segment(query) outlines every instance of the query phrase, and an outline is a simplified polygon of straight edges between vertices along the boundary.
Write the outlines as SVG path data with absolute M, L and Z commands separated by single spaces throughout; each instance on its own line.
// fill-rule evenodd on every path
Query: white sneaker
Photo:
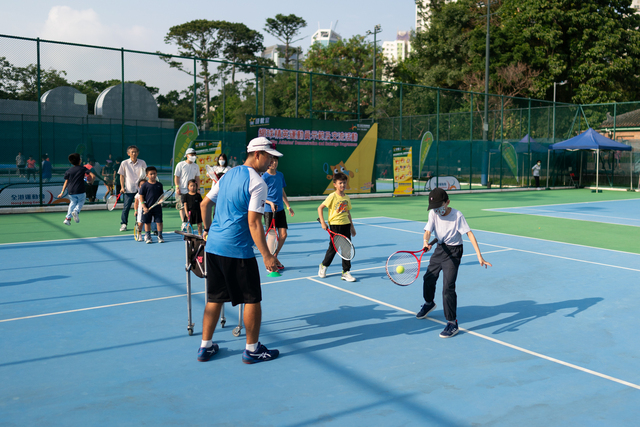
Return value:
M 148 244 L 152 243 L 152 240 L 150 236 L 145 236 L 144 241 L 146 241 L 144 242 Z
M 127 225 L 125 224 L 121 224 L 120 231 L 122 232 L 127 231 Z
M 348 272 L 349 271 L 345 272 L 343 270 L 341 279 L 350 282 L 354 282 L 357 280 Z
M 74 212 L 72 212 L 72 215 L 75 222 L 78 223 L 80 222 L 78 213 Z
M 67 218 L 66 217 L 63 223 L 65 225 L 70 226 L 70 220 Z
M 158 238 L 158 243 L 163 243 L 165 242 L 163 238 L 163 236 L 159 235 Z
M 318 275 L 320 278 L 324 278 L 326 277 L 326 273 L 327 267 L 322 264 L 319 265 Z
M 186 232 L 188 228 L 188 224 L 187 222 L 183 222 L 181 227 L 181 231 L 185 232 L 185 230 Z

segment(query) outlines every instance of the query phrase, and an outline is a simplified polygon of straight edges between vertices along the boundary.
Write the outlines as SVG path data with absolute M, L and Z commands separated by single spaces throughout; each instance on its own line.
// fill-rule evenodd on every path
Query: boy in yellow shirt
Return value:
M 356 235 L 356 231 L 354 227 L 350 213 L 351 207 L 351 203 L 350 199 L 345 193 L 347 177 L 344 173 L 336 173 L 333 177 L 333 184 L 336 191 L 330 194 L 318 208 L 318 216 L 323 229 L 325 230 L 329 229 L 335 233 L 341 234 L 350 239 L 351 237 Z M 322 278 L 326 277 L 326 270 L 333 260 L 336 252 L 330 241 L 324 260 L 319 267 L 318 276 Z M 350 273 L 351 264 L 350 261 L 342 259 L 342 280 L 353 282 L 356 280 Z M 328 208 L 329 214 L 328 220 L 329 226 L 324 220 L 323 213 L 324 207 Z

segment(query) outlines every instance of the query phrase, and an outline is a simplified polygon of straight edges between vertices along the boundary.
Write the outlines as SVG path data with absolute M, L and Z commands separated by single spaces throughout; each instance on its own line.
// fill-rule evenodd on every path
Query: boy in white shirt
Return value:
M 438 238 L 438 245 L 430 259 L 429 265 L 423 279 L 423 295 L 425 302 L 416 316 L 419 319 L 426 318 L 428 314 L 436 308 L 434 300 L 436 284 L 441 270 L 443 274 L 443 309 L 445 317 L 448 322 L 444 330 L 440 333 L 440 337 L 448 338 L 458 334 L 458 324 L 456 315 L 457 305 L 457 295 L 455 289 L 455 285 L 459 267 L 463 253 L 463 245 L 462 234 L 467 234 L 476 252 L 480 265 L 486 267 L 492 265 L 484 260 L 474 235 L 461 212 L 449 207 L 450 200 L 445 190 L 437 188 L 430 192 L 428 210 L 430 210 L 427 224 L 424 229 L 424 247 L 428 250 L 432 249 L 429 243 L 431 235 L 434 231 Z

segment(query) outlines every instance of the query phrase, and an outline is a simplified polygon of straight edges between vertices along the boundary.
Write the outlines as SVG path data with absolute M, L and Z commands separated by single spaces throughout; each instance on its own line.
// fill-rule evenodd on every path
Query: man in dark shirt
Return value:
M 81 156 L 77 153 L 73 153 L 68 156 L 69 161 L 73 166 L 65 172 L 64 178 L 65 180 L 61 193 L 58 195 L 58 199 L 62 197 L 66 190 L 68 190 L 70 202 L 67 214 L 63 223 L 69 226 L 72 216 L 76 223 L 79 223 L 79 214 L 86 200 L 85 185 L 85 174 L 89 174 L 91 183 L 97 177 L 93 172 L 81 165 Z

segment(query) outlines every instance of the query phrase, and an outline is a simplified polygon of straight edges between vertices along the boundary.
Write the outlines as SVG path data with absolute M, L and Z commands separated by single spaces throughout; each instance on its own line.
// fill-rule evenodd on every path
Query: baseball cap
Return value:
M 444 189 L 440 188 L 436 188 L 429 193 L 429 201 L 428 210 L 433 209 L 440 208 L 445 202 L 449 200 L 448 195 Z
M 196 154 L 196 150 L 192 148 L 190 148 L 186 150 L 186 154 Z
M 259 137 L 251 140 L 247 148 L 247 153 L 258 151 L 264 151 L 274 156 L 282 158 L 283 154 L 276 150 L 276 143 L 270 141 L 264 137 Z

